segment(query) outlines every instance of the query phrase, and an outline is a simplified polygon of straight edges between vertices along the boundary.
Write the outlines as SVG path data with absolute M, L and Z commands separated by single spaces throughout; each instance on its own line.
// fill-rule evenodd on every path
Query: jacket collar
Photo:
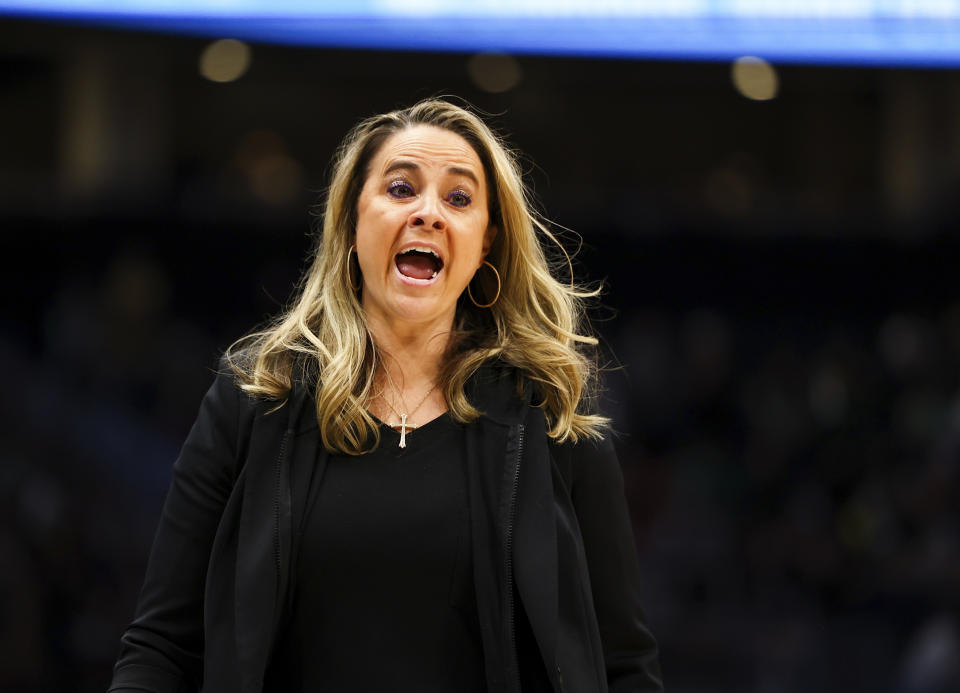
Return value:
M 520 423 L 524 420 L 526 411 L 530 404 L 532 387 L 529 381 L 521 378 L 517 369 L 501 361 L 491 361 L 480 367 L 467 382 L 466 391 L 469 400 L 484 416 L 499 424 L 512 425 Z

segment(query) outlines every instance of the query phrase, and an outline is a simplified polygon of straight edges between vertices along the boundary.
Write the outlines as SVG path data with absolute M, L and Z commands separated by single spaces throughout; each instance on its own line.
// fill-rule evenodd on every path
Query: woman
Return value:
M 614 451 L 602 434 L 606 420 L 586 409 L 595 367 L 586 354 L 596 341 L 580 332 L 581 302 L 588 294 L 554 280 L 536 234 L 553 237 L 531 212 L 516 161 L 489 128 L 471 112 L 439 99 L 360 122 L 339 150 L 327 198 L 319 247 L 293 307 L 268 329 L 241 341 L 231 349 L 177 461 L 135 619 L 126 632 L 110 691 L 576 691 L 661 691 L 656 645 L 643 621 L 637 594 L 638 564 Z

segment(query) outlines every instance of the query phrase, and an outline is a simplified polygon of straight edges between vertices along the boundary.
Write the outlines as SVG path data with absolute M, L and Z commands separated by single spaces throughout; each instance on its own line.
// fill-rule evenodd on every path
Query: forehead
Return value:
M 478 155 L 470 144 L 461 136 L 451 131 L 430 125 L 416 125 L 392 134 L 384 143 L 371 161 L 370 173 L 381 174 L 394 162 L 399 159 L 407 159 L 421 166 L 442 168 L 451 166 L 471 169 L 479 181 L 484 182 L 485 177 L 483 167 Z

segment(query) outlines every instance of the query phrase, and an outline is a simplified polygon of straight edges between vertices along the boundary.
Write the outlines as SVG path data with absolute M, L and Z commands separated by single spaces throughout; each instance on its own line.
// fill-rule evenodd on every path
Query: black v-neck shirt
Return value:
M 406 436 L 407 448 L 398 448 L 400 434 L 381 424 L 381 442 L 377 449 L 363 456 L 330 455 L 323 478 L 310 481 L 298 560 L 294 570 L 294 591 L 290 618 L 275 651 L 269 679 L 276 690 L 356 693 L 392 691 L 424 693 L 480 693 L 485 690 L 484 662 L 475 598 L 467 500 L 463 426 L 444 414 Z

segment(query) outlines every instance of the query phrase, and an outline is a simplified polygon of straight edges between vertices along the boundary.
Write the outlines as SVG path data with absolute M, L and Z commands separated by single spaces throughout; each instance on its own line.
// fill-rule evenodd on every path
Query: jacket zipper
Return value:
M 274 491 L 274 528 L 273 536 L 275 565 L 277 570 L 278 580 L 281 573 L 281 564 L 280 509 L 283 461 L 285 457 L 290 431 L 289 429 L 285 431 L 281 441 L 279 453 L 277 458 Z
M 520 465 L 523 453 L 525 427 L 520 423 L 518 437 L 518 448 L 510 499 L 505 541 L 505 562 L 506 566 L 504 591 L 507 607 L 507 620 L 509 640 L 507 654 L 509 658 L 509 674 L 515 683 L 515 690 L 520 692 L 520 685 L 516 647 L 515 618 L 514 614 L 513 577 L 512 544 L 518 494 L 520 470 Z

